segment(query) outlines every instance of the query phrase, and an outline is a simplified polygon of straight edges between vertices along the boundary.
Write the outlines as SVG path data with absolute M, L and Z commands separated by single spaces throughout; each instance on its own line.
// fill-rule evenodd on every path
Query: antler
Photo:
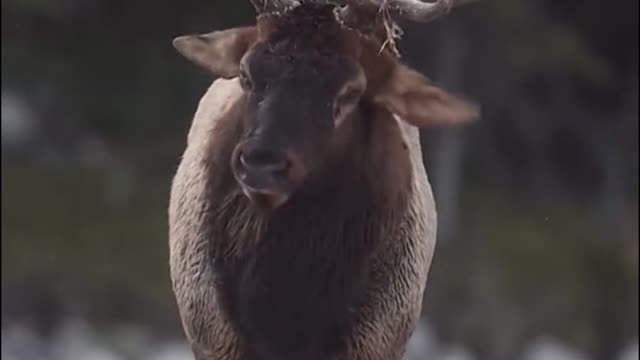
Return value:
M 478 0 L 437 0 L 430 2 L 424 2 L 419 0 L 346 0 L 347 6 L 341 9 L 340 13 L 343 18 L 354 18 L 354 12 L 368 11 L 366 10 L 373 8 L 386 11 L 394 14 L 401 18 L 406 18 L 413 21 L 420 22 L 429 22 L 447 13 L 454 7 L 467 4 Z
M 301 2 L 298 0 L 250 0 L 250 1 L 256 10 L 257 13 L 260 14 L 269 12 L 280 11 L 299 4 Z
M 381 6 L 387 6 L 392 11 L 397 13 L 402 18 L 406 18 L 413 21 L 420 22 L 429 22 L 449 12 L 454 7 L 464 5 L 478 0 L 437 0 L 434 2 L 427 3 L 419 0 L 383 0 L 381 1 L 375 1 Z
M 337 16 L 347 25 L 365 32 L 370 32 L 381 24 L 371 20 L 379 14 L 382 15 L 382 23 L 386 36 L 385 45 L 388 45 L 395 54 L 400 56 L 395 46 L 395 40 L 400 38 L 402 34 L 402 29 L 394 22 L 394 17 L 399 19 L 404 18 L 418 22 L 429 22 L 447 13 L 454 7 L 467 4 L 478 0 L 434 0 L 431 2 L 424 2 L 420 0 L 345 0 L 347 5 L 337 10 Z

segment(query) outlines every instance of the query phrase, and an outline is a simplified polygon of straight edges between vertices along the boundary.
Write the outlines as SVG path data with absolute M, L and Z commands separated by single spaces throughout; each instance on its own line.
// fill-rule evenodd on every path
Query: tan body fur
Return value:
M 366 300 L 347 342 L 346 352 L 334 360 L 401 360 L 408 339 L 416 327 L 421 312 L 423 296 L 435 244 L 436 232 L 436 210 L 431 190 L 423 164 L 418 129 L 402 121 L 385 111 L 375 115 L 386 119 L 372 119 L 372 136 L 376 138 L 376 156 L 384 159 L 382 170 L 397 177 L 398 184 L 386 184 L 387 188 L 380 190 L 390 196 L 395 191 L 403 192 L 406 202 L 389 200 L 389 204 L 397 204 L 397 208 L 389 209 L 391 221 L 380 225 L 382 233 L 381 249 L 375 253 L 366 277 Z M 245 360 L 238 338 L 221 309 L 216 291 L 216 274 L 211 265 L 213 257 L 225 255 L 214 252 L 216 240 L 214 228 L 229 225 L 213 223 L 208 215 L 223 199 L 214 197 L 207 187 L 228 166 L 223 155 L 216 153 L 217 144 L 234 135 L 228 123 L 234 120 L 229 114 L 242 97 L 242 91 L 236 78 L 229 80 L 219 79 L 213 83 L 201 100 L 189 132 L 187 145 L 172 185 L 169 214 L 170 236 L 170 266 L 172 283 L 184 329 L 198 360 Z M 251 226 L 244 223 L 250 219 L 237 219 L 239 226 Z

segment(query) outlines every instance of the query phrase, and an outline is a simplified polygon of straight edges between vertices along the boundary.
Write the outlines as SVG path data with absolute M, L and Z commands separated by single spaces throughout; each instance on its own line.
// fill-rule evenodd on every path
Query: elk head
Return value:
M 453 0 L 441 0 L 436 3 L 428 4 L 413 0 L 379 0 L 380 4 L 358 0 L 341 7 L 331 4 L 319 4 L 309 1 L 285 1 L 251 0 L 258 13 L 256 26 L 236 28 L 199 35 L 178 36 L 172 43 L 181 54 L 216 77 L 237 78 L 245 92 L 242 137 L 235 146 L 230 162 L 231 169 L 239 185 L 250 200 L 260 207 L 274 209 L 285 203 L 315 173 L 321 173 L 322 167 L 348 149 L 354 121 L 367 121 L 358 111 L 364 106 L 382 107 L 407 122 L 419 127 L 467 121 L 478 117 L 478 109 L 474 104 L 440 89 L 419 73 L 400 63 L 391 51 L 383 50 L 382 41 L 371 34 L 380 24 L 370 24 L 374 20 L 366 14 L 376 14 L 378 6 L 386 6 L 391 10 L 430 20 L 451 6 Z

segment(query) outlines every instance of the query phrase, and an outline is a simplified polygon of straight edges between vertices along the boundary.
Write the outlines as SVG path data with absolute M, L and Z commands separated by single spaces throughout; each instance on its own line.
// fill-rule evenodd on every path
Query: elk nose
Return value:
M 244 168 L 249 171 L 256 171 L 273 174 L 278 173 L 283 173 L 290 167 L 290 161 L 285 153 L 258 148 L 251 148 L 241 152 L 239 160 Z

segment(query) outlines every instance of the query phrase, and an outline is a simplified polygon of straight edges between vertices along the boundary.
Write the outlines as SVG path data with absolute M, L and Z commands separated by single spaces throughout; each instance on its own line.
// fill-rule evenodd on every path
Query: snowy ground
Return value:
M 1 354 L 2 360 L 194 360 L 186 343 L 180 339 L 169 341 L 154 339 L 140 327 L 124 325 L 106 332 L 94 328 L 82 320 L 72 319 L 65 322 L 52 339 L 44 340 L 28 329 L 19 325 L 6 326 L 2 331 L 2 347 Z M 405 360 L 476 360 L 471 352 L 463 346 L 452 344 L 447 345 L 439 344 L 428 324 L 422 324 L 415 333 L 408 346 Z M 531 342 L 522 355 L 522 360 L 589 360 L 586 356 L 550 338 L 542 338 Z M 638 341 L 621 350 L 621 354 L 618 360 L 638 360 Z

